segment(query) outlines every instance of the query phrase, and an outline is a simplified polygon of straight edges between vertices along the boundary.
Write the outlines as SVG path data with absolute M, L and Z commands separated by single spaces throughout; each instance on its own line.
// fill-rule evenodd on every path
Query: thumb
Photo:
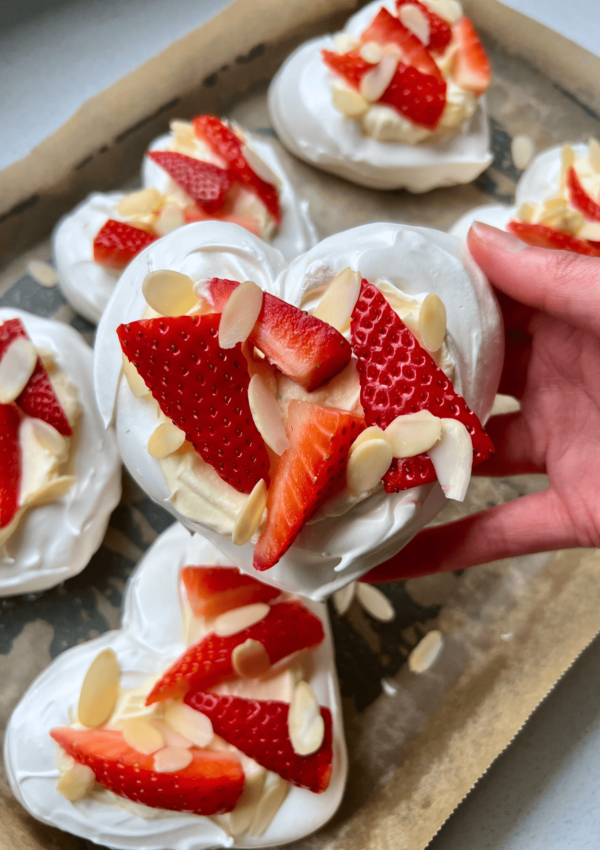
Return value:
M 571 325 L 600 335 L 600 259 L 559 250 L 530 247 L 513 235 L 480 222 L 475 222 L 469 232 L 467 240 L 470 252 L 477 263 L 496 288 L 520 303 L 542 311 Z

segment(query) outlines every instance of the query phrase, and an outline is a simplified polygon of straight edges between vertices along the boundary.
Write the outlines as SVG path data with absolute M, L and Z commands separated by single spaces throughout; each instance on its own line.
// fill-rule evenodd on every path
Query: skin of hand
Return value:
M 547 473 L 549 482 L 547 489 L 471 515 L 455 522 L 422 530 L 402 551 L 364 576 L 361 581 L 382 582 L 465 568 L 509 557 L 566 548 L 600 546 L 600 259 L 525 245 L 513 235 L 477 221 L 467 235 L 470 252 L 494 286 L 503 312 L 506 335 L 506 352 L 499 392 L 519 398 L 521 411 L 493 416 L 486 425 L 495 447 L 495 455 L 475 469 L 473 474 L 502 477 L 525 473 Z

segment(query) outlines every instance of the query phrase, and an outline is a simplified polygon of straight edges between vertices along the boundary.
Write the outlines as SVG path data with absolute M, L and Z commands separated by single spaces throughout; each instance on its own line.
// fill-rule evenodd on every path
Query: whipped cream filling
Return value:
M 92 352 L 77 332 L 68 326 L 10 308 L 0 308 L 0 323 L 11 318 L 20 318 L 44 362 L 67 417 L 76 430 L 70 439 L 63 438 L 62 449 L 49 450 L 41 446 L 34 433 L 35 426 L 29 417 L 23 417 L 19 436 L 23 453 L 21 496 L 24 507 L 9 534 L 5 528 L 0 548 L 0 596 L 39 591 L 56 585 L 80 572 L 100 545 L 112 510 L 119 501 L 121 489 L 119 455 L 113 435 L 105 431 L 98 413 L 92 385 Z M 51 488 L 61 480 L 66 489 L 56 498 Z
M 447 308 L 446 368 L 454 367 L 454 386 L 484 423 L 491 411 L 503 359 L 503 341 L 500 315 L 488 282 L 456 239 L 434 231 L 394 224 L 371 224 L 330 237 L 287 267 L 280 254 L 253 236 L 230 224 L 210 222 L 198 224 L 170 234 L 134 261 L 123 276 L 100 325 L 97 336 L 95 382 L 99 406 L 106 425 L 114 420 L 122 457 L 141 487 L 190 529 L 200 531 L 244 571 L 254 575 L 252 542 L 240 547 L 203 518 L 201 522 L 190 520 L 175 504 L 160 462 L 149 456 L 146 445 L 157 424 L 156 408 L 147 397 L 135 398 L 121 373 L 122 356 L 115 330 L 120 323 L 140 319 L 146 307 L 140 286 L 147 271 L 167 267 L 189 275 L 195 283 L 215 276 L 255 281 L 262 289 L 305 309 L 313 309 L 325 285 L 348 265 L 385 290 L 388 286 L 402 303 L 419 302 L 427 293 L 436 292 Z M 388 495 L 381 489 L 362 501 L 338 505 L 335 514 L 306 525 L 289 551 L 275 567 L 259 576 L 262 581 L 321 600 L 399 550 L 442 508 L 445 499 L 437 484 Z M 224 528 L 231 519 L 231 508 L 215 489 L 211 494 L 214 508 L 218 506 Z M 351 374 L 344 392 L 356 404 L 356 387 Z M 344 375 L 335 379 L 343 385 Z
M 333 714 L 334 744 L 333 776 L 328 790 L 319 795 L 293 786 L 263 836 L 230 837 L 230 815 L 211 818 L 152 809 L 124 800 L 96 786 L 92 794 L 72 805 L 55 789 L 60 773 L 56 758 L 57 748 L 48 733 L 51 728 L 72 723 L 69 707 L 76 703 L 85 671 L 99 652 L 108 647 L 114 649 L 122 668 L 123 693 L 113 721 L 138 713 L 150 683 L 185 650 L 184 623 L 178 597 L 178 575 L 181 567 L 188 564 L 225 564 L 222 555 L 201 536 L 191 537 L 180 524 L 174 524 L 155 541 L 140 563 L 126 589 L 122 628 L 63 652 L 32 685 L 14 711 L 6 731 L 4 754 L 9 784 L 18 801 L 37 819 L 97 843 L 128 850 L 142 846 L 148 850 L 203 850 L 214 847 L 256 847 L 278 845 L 304 837 L 322 826 L 335 812 L 341 799 L 347 774 L 347 758 L 343 736 L 341 708 L 334 663 L 332 639 L 325 606 L 308 602 L 309 609 L 323 620 L 326 640 L 311 654 L 311 669 L 304 672 L 320 704 L 328 707 Z M 287 694 L 297 674 L 293 665 L 288 671 L 257 685 L 257 693 Z M 230 683 L 227 687 L 243 696 L 250 685 Z M 250 776 L 253 769 L 250 758 L 243 761 L 243 766 Z
M 321 49 L 335 50 L 335 38 L 328 36 L 310 41 L 298 48 L 286 61 L 272 82 L 269 92 L 269 109 L 273 124 L 283 144 L 298 157 L 361 185 L 381 189 L 405 188 L 416 193 L 472 181 L 492 162 L 484 97 L 474 104 L 472 97 L 457 86 L 449 85 L 447 106 L 442 120 L 444 132 L 432 133 L 413 124 L 394 110 L 380 104 L 371 107 L 364 121 L 346 119 L 333 105 L 330 86 L 333 78 L 323 62 Z M 357 39 L 366 28 L 383 4 L 394 13 L 394 0 L 375 0 L 349 19 L 343 32 Z M 336 85 L 343 85 L 337 77 Z

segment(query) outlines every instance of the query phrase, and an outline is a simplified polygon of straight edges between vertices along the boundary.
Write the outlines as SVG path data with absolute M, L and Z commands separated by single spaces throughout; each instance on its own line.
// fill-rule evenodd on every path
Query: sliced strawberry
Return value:
M 563 250 L 594 257 L 600 256 L 600 250 L 590 242 L 580 239 L 562 231 L 558 231 L 544 225 L 513 221 L 507 225 L 507 230 L 529 245 L 535 247 Z
M 488 88 L 491 78 L 491 67 L 485 50 L 470 19 L 463 16 L 454 24 L 453 33 L 456 44 L 456 51 L 454 55 L 452 72 L 453 78 L 456 84 L 478 96 L 482 95 Z
M 299 600 L 274 604 L 265 618 L 252 626 L 227 637 L 221 637 L 211 632 L 196 644 L 188 648 L 156 684 L 146 700 L 147 705 L 167 699 L 182 698 L 189 690 L 202 691 L 235 677 L 232 662 L 232 651 L 249 639 L 263 643 L 272 664 L 298 651 L 316 646 L 322 642 L 324 633 L 320 619 L 307 610 Z
M 232 184 L 232 179 L 228 170 L 219 167 L 211 163 L 205 162 L 180 153 L 167 151 L 149 151 L 148 157 L 170 175 L 175 182 L 208 214 L 217 213 L 222 207 Z
M 35 368 L 25 388 L 16 400 L 16 404 L 30 417 L 41 419 L 51 425 L 64 436 L 71 436 L 72 430 L 61 404 L 40 357 Z M 10 319 L 0 325 L 0 361 L 9 346 L 15 339 L 21 338 L 30 339 L 21 319 Z
M 106 268 L 120 270 L 127 266 L 134 257 L 154 241 L 156 237 L 146 231 L 123 222 L 112 219 L 108 219 L 94 239 L 93 248 L 94 262 Z
M 450 381 L 400 319 L 376 287 L 364 280 L 352 317 L 351 330 L 354 352 L 358 359 L 357 367 L 361 384 L 361 400 L 367 424 L 386 428 L 397 416 L 427 410 L 439 418 L 456 418 L 466 426 L 471 436 L 474 452 L 473 465 L 483 462 L 493 451 L 492 443 L 477 417 L 470 409 L 462 397 L 455 392 Z M 384 478 L 386 492 L 394 492 L 437 481 L 433 465 L 426 453 L 413 458 L 394 461 Z
M 268 485 L 270 463 L 264 442 L 254 423 L 248 401 L 249 378 L 246 361 L 239 344 L 232 349 L 222 350 L 218 343 L 219 313 L 200 316 L 168 317 L 137 321 L 119 326 L 117 332 L 124 354 L 136 367 L 163 412 L 185 433 L 188 440 L 205 461 L 210 464 L 227 483 L 244 493 L 250 493 L 256 483 L 264 478 Z
M 416 68 L 422 75 L 431 75 L 437 79 L 445 85 L 442 74 L 435 61 L 419 38 L 415 35 L 384 7 L 382 7 L 369 26 L 361 35 L 361 41 L 365 43 L 373 41 L 382 46 L 393 44 L 400 48 L 403 63 Z
M 237 216 L 230 214 L 221 213 L 211 216 L 206 213 L 194 204 L 184 209 L 183 213 L 186 223 L 208 220 L 216 220 L 236 224 L 259 237 L 261 236 L 261 230 L 260 223 L 257 218 L 250 216 Z
M 187 566 L 182 569 L 181 576 L 192 612 L 196 617 L 213 617 L 232 609 L 260 602 L 268 602 L 280 595 L 280 591 L 234 569 L 219 567 Z
M 267 498 L 267 520 L 255 546 L 254 567 L 262 571 L 269 569 L 275 565 L 290 547 L 306 522 L 325 499 L 332 494 L 345 472 L 349 448 L 364 427 L 363 419 L 345 411 L 296 400 L 289 403 L 287 429 L 290 446 L 279 459 Z
M 327 789 L 331 778 L 333 757 L 332 740 L 332 719 L 330 710 L 321 706 L 325 729 L 323 742 L 320 748 L 310 755 L 302 756 L 295 752 L 289 736 L 288 727 L 289 704 L 283 702 L 252 700 L 231 696 L 222 696 L 206 693 L 188 693 L 185 698 L 186 703 L 209 718 L 216 734 L 267 769 L 276 773 L 291 784 L 307 789 L 315 793 L 321 793 Z
M 342 335 L 330 325 L 298 308 L 268 293 L 264 293 L 262 308 L 257 321 L 248 339 L 255 346 L 261 350 L 269 362 L 308 391 L 316 389 L 344 368 L 351 359 L 351 348 Z M 205 284 L 205 294 L 210 303 L 221 313 L 230 296 L 239 283 L 231 280 L 213 278 Z
M 401 7 L 405 5 L 414 5 L 420 10 L 429 23 L 430 33 L 429 42 L 427 46 L 428 50 L 433 53 L 440 54 L 444 52 L 452 39 L 452 30 L 450 24 L 441 17 L 432 11 L 423 3 L 418 0 L 396 0 L 396 7 L 399 13 Z
M 372 64 L 363 59 L 358 51 L 351 51 L 341 54 L 329 50 L 323 49 L 321 52 L 324 63 L 335 73 L 342 77 L 356 89 L 359 89 L 362 78 L 367 72 L 373 68 Z
M 600 204 L 596 203 L 587 193 L 580 181 L 574 167 L 572 165 L 567 172 L 567 186 L 569 190 L 571 202 L 575 208 L 581 212 L 587 220 L 600 221 Z
M 11 404 L 0 404 L 0 528 L 4 528 L 10 524 L 19 507 L 19 502 L 21 475 L 21 452 L 19 438 L 20 417 L 17 408 Z
M 150 807 L 208 816 L 229 812 L 234 808 L 243 790 L 244 773 L 237 755 L 229 752 L 214 752 L 191 747 L 192 762 L 185 768 L 175 772 L 157 772 L 154 768 L 154 755 L 146 755 L 132 748 L 125 742 L 122 732 L 114 730 L 94 730 L 65 727 L 51 730 L 50 735 L 75 761 L 92 769 L 98 783 L 119 796 Z
M 281 224 L 281 214 L 278 188 L 272 184 L 264 180 L 255 173 L 248 163 L 243 153 L 243 144 L 239 137 L 223 122 L 219 118 L 209 115 L 202 115 L 195 118 L 193 122 L 195 132 L 198 137 L 206 142 L 215 154 L 222 158 L 227 164 L 236 180 L 259 197 L 277 224 Z

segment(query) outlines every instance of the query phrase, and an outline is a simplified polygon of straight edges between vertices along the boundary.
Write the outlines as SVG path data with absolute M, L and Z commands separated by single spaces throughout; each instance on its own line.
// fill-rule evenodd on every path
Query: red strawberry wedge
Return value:
M 189 691 L 202 691 L 235 677 L 232 661 L 233 650 L 250 639 L 262 643 L 272 665 L 296 652 L 316 646 L 322 642 L 324 635 L 322 622 L 298 601 L 290 601 L 274 604 L 263 620 L 231 636 L 223 637 L 210 633 L 196 644 L 188 648 L 156 684 L 145 701 L 147 705 L 167 699 L 180 699 Z
M 29 416 L 40 419 L 51 425 L 64 436 L 72 436 L 72 430 L 61 404 L 41 359 L 38 358 L 35 368 L 25 388 L 16 400 L 16 404 Z M 0 325 L 0 361 L 9 346 L 15 339 L 21 338 L 30 339 L 21 319 L 10 319 Z
M 345 411 L 321 406 L 308 402 L 294 400 L 289 403 L 287 429 L 290 446 L 279 459 L 267 497 L 267 520 L 255 546 L 253 566 L 262 572 L 273 567 L 290 547 L 307 521 L 319 506 L 342 483 L 350 447 L 364 427 L 364 420 Z
M 453 77 L 456 84 L 478 96 L 482 95 L 488 88 L 491 78 L 491 67 L 485 50 L 470 19 L 463 16 L 454 24 L 453 31 L 456 47 L 456 51 L 453 60 Z
M 280 595 L 280 590 L 264 584 L 234 569 L 218 567 L 186 566 L 181 570 L 181 577 L 189 604 L 194 615 L 198 617 L 214 617 L 232 609 L 261 602 L 268 602 Z
M 20 416 L 16 407 L 10 403 L 6 405 L 0 405 L 0 529 L 4 528 L 10 524 L 19 507 L 19 499 L 21 475 L 21 451 L 19 441 Z
M 332 326 L 296 307 L 268 293 L 264 293 L 262 308 L 256 323 L 248 338 L 251 343 L 262 351 L 269 362 L 308 391 L 316 389 L 342 370 L 351 359 L 351 347 L 341 334 Z M 205 284 L 205 296 L 220 313 L 239 282 L 214 277 Z
M 180 153 L 167 151 L 150 151 L 147 156 L 169 174 L 174 181 L 208 214 L 216 213 L 222 208 L 232 184 L 231 174 L 226 170 L 210 163 L 202 161 Z
M 206 715 L 211 721 L 216 734 L 267 769 L 276 773 L 291 784 L 307 789 L 314 793 L 321 793 L 327 789 L 331 779 L 333 755 L 332 744 L 332 720 L 330 710 L 321 706 L 321 714 L 324 720 L 325 732 L 322 745 L 315 753 L 305 756 L 296 753 L 289 738 L 288 727 L 289 704 L 283 702 L 252 700 L 230 696 L 222 696 L 206 693 L 188 693 L 184 701 L 194 709 Z
M 474 452 L 473 465 L 483 462 L 493 451 L 492 443 L 476 415 L 471 411 L 462 397 L 455 392 L 450 381 L 400 319 L 376 287 L 364 280 L 352 317 L 351 328 L 353 348 L 358 360 L 357 366 L 361 385 L 361 402 L 368 425 L 376 425 L 385 429 L 397 416 L 425 410 L 440 418 L 456 418 L 466 426 L 471 436 Z M 437 481 L 435 471 L 429 456 L 423 454 L 414 458 L 395 460 L 383 479 L 386 492 L 390 493 Z
M 90 730 L 67 727 L 51 729 L 50 735 L 76 762 L 88 766 L 94 772 L 97 782 L 120 797 L 151 807 L 208 816 L 230 812 L 235 806 L 243 790 L 244 773 L 238 758 L 232 753 L 207 751 L 191 747 L 192 762 L 185 768 L 174 772 L 157 772 L 154 768 L 154 755 L 145 755 L 129 746 L 124 740 L 122 732 L 114 730 Z
M 156 237 L 146 231 L 123 222 L 112 219 L 108 219 L 94 239 L 93 248 L 94 262 L 106 268 L 120 270 L 129 264 L 134 257 L 154 241 Z
M 369 26 L 362 34 L 360 38 L 363 44 L 374 41 L 382 46 L 394 44 L 400 49 L 402 55 L 403 63 L 413 67 L 423 75 L 430 75 L 443 82 L 443 77 L 435 61 L 419 38 L 415 35 L 384 7 L 382 7 Z
M 215 469 L 222 479 L 242 493 L 250 493 L 257 482 L 263 479 L 269 484 L 269 459 L 264 442 L 254 423 L 248 401 L 249 378 L 246 361 L 239 345 L 224 351 L 218 344 L 219 313 L 200 316 L 180 316 L 142 320 L 119 326 L 117 332 L 124 355 L 133 363 L 163 412 L 183 431 L 200 456 Z
M 594 221 L 600 221 L 600 204 L 597 203 L 589 196 L 581 183 L 573 166 L 567 170 L 567 186 L 569 190 L 571 201 L 574 207 L 582 213 L 586 219 Z
M 600 257 L 600 248 L 585 240 L 580 239 L 565 232 L 555 230 L 545 225 L 511 221 L 507 226 L 507 230 L 532 247 L 538 247 L 568 251 L 589 256 Z
M 334 51 L 323 49 L 321 52 L 324 63 L 335 73 L 339 76 L 341 76 L 356 89 L 358 90 L 363 76 L 374 67 L 363 58 L 358 51 L 352 51 L 342 54 L 337 53 Z
M 396 0 L 396 7 L 399 13 L 402 6 L 409 5 L 414 5 L 420 10 L 428 22 L 430 33 L 427 48 L 431 53 L 440 54 L 444 52 L 450 43 L 452 36 L 452 30 L 448 22 L 431 10 L 423 3 L 418 0 Z
M 195 118 L 193 122 L 195 132 L 197 136 L 205 141 L 214 152 L 226 162 L 235 180 L 259 197 L 277 224 L 281 224 L 281 213 L 278 190 L 276 186 L 264 180 L 252 170 L 243 153 L 243 144 L 239 137 L 225 124 L 219 118 L 209 115 L 202 115 Z

